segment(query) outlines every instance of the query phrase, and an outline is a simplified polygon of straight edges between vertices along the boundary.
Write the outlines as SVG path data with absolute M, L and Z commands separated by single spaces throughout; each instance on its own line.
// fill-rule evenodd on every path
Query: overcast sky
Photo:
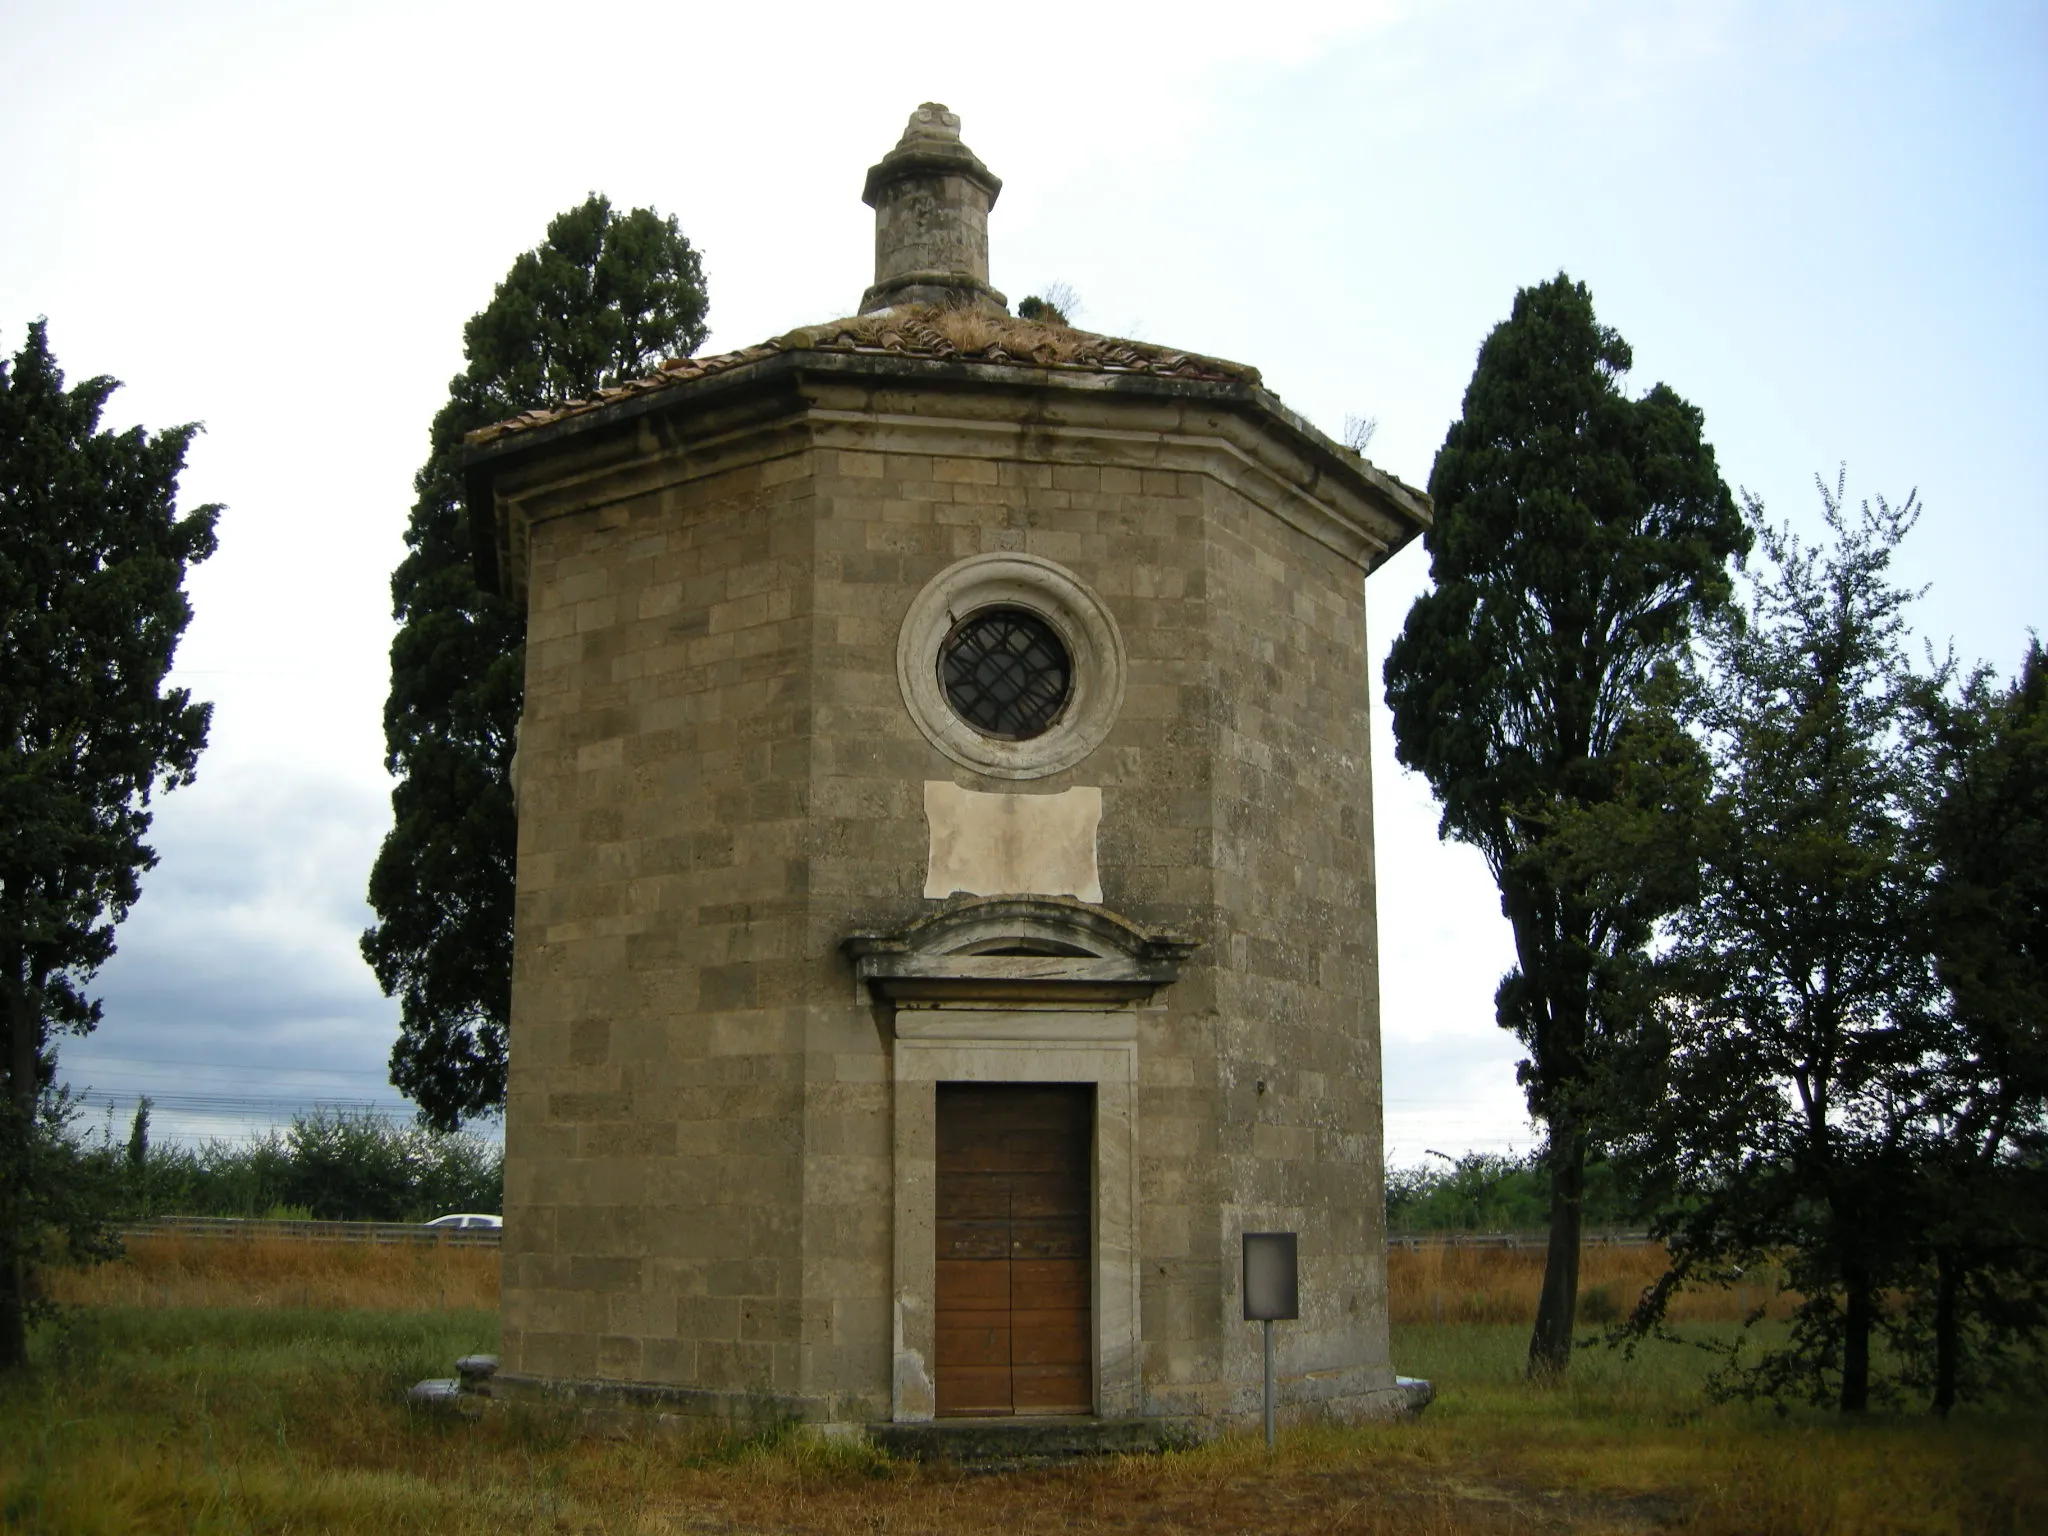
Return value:
M 2039 457 L 2048 434 L 2048 9 L 2040 4 L 1394 4 L 867 6 L 95 4 L 0 4 L 0 341 L 10 356 L 37 315 L 70 377 L 119 376 L 108 424 L 205 422 L 184 481 L 185 502 L 224 501 L 220 553 L 191 578 L 195 614 L 176 677 L 217 706 L 199 783 L 161 803 L 155 870 L 101 980 L 105 1025 L 63 1053 L 68 1080 L 115 1096 L 155 1093 L 166 1129 L 235 1131 L 313 1101 L 396 1101 L 383 1076 L 396 1016 L 357 955 L 366 872 L 389 818 L 379 723 L 391 626 L 387 591 L 431 417 L 460 363 L 460 327 L 552 216 L 594 190 L 673 214 L 705 257 L 715 352 L 851 311 L 872 276 L 872 218 L 859 187 L 919 101 L 944 100 L 1005 188 L 991 221 L 991 280 L 1015 299 L 1063 279 L 1080 294 L 1082 325 L 1255 363 L 1285 402 L 1334 434 L 1349 414 L 1378 417 L 1371 458 L 1422 485 L 1485 336 L 1522 286 L 1568 270 L 1635 348 L 1634 389 L 1662 380 L 1702 408 L 1726 478 L 1802 527 L 1816 522 L 1814 476 L 1847 461 L 1851 497 L 1919 491 L 1928 511 L 1903 560 L 1924 635 L 2010 673 L 2041 616 L 2048 543 Z M 1533 1139 L 1489 998 L 1512 950 L 1477 855 L 1438 843 L 1428 790 L 1394 763 L 1378 692 L 1375 770 L 1390 1155 L 1525 1148 Z M 1369 620 L 1381 655 L 1428 573 L 1417 543 L 1369 583 Z

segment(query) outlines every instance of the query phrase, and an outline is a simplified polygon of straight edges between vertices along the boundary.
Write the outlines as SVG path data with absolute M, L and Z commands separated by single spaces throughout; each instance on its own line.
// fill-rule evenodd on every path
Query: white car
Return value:
M 441 1216 L 423 1224 L 428 1229 L 502 1229 L 502 1217 L 494 1214 L 466 1213 L 455 1213 Z

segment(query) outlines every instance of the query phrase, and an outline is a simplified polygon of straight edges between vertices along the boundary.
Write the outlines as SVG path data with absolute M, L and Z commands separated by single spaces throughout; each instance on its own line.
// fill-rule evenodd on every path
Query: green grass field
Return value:
M 1525 1330 L 1507 1325 L 1398 1326 L 1399 1368 L 1436 1381 L 1440 1398 L 1419 1422 L 1353 1430 L 1297 1429 L 1270 1460 L 1258 1439 L 1235 1437 L 1192 1452 L 990 1477 L 887 1462 L 864 1449 L 790 1437 L 578 1440 L 549 1420 L 496 1413 L 477 1423 L 404 1405 L 406 1386 L 495 1341 L 493 1313 L 106 1307 L 76 1310 L 67 1326 L 39 1338 L 40 1367 L 0 1386 L 0 1528 L 42 1532 L 891 1532 L 1006 1531 L 1317 1532 L 1587 1531 L 2032 1533 L 2048 1530 L 2048 1433 L 2032 1414 L 1965 1413 L 1944 1427 L 1914 1416 L 1843 1426 L 1827 1416 L 1708 1405 L 1699 1390 L 1704 1354 L 1668 1345 L 1630 1363 L 1599 1349 L 1583 1353 L 1562 1386 L 1533 1388 L 1518 1377 Z

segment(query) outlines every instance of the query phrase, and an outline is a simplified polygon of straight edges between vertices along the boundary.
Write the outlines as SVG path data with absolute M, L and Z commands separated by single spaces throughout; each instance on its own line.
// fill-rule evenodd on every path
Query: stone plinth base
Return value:
M 1379 1410 L 1367 1416 L 1377 1418 L 1418 1416 L 1435 1399 L 1434 1384 L 1425 1379 L 1396 1376 L 1394 1388 L 1388 1393 L 1375 1395 L 1372 1406 Z
M 1301 1383 L 1306 1390 L 1282 1412 L 1283 1422 L 1365 1423 L 1419 1415 L 1434 1398 L 1434 1386 L 1426 1380 L 1396 1376 L 1377 1385 L 1361 1385 L 1348 1373 L 1332 1373 L 1339 1378 L 1325 1383 L 1312 1376 Z
M 719 1424 L 750 1430 L 788 1424 L 812 1425 L 865 1422 L 886 1412 L 886 1405 L 855 1398 L 830 1398 L 774 1393 L 706 1390 L 657 1384 L 546 1379 L 521 1375 L 496 1374 L 489 1383 L 492 1402 L 554 1409 L 573 1415 L 584 1430 L 596 1433 L 629 1426 L 702 1430 Z
M 1403 1393 L 1407 1400 L 1407 1412 L 1418 1414 L 1434 1400 L 1434 1386 L 1427 1379 L 1396 1377 L 1397 1390 Z
M 1191 1446 L 1205 1438 L 1193 1420 L 1156 1418 L 1119 1419 L 1061 1416 L 945 1420 L 922 1423 L 875 1424 L 866 1430 L 871 1441 L 891 1455 L 923 1461 L 955 1463 L 993 1470 L 1077 1459 L 1095 1455 L 1152 1453 Z
M 1279 1377 L 1277 1420 L 1287 1426 L 1315 1423 L 1353 1424 L 1418 1415 L 1435 1397 L 1429 1381 L 1391 1375 L 1382 1368 L 1337 1370 Z M 1263 1391 L 1255 1381 L 1153 1388 L 1147 1392 L 1148 1406 L 1156 1413 L 1215 1426 L 1209 1433 L 1259 1424 L 1263 1417 Z
M 604 1435 L 701 1431 L 715 1424 L 761 1430 L 789 1424 L 831 1440 L 865 1436 L 890 1456 L 998 1470 L 1111 1454 L 1146 1454 L 1193 1446 L 1212 1437 L 1225 1423 L 1216 1417 L 1166 1416 L 1109 1419 L 1075 1416 L 954 1419 L 916 1423 L 888 1423 L 863 1415 L 861 1402 L 822 1402 L 787 1396 L 717 1392 L 646 1384 L 561 1381 L 497 1375 L 495 1356 L 471 1356 L 458 1362 L 460 1377 L 421 1381 L 407 1395 L 413 1406 L 456 1411 L 471 1416 L 521 1405 L 568 1415 L 580 1433 Z M 1284 1422 L 1363 1422 L 1419 1415 L 1434 1398 L 1431 1382 L 1396 1376 L 1391 1385 L 1291 1402 L 1281 1411 Z

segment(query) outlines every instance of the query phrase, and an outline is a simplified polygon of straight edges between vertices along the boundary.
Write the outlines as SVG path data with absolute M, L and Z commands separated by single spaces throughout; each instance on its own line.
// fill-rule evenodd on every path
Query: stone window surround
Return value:
M 1091 1299 L 1094 1411 L 1103 1418 L 1134 1416 L 1141 1405 L 1136 1141 L 1137 1061 L 1134 1017 L 1127 1011 L 1016 1014 L 977 1010 L 920 1010 L 900 1015 L 894 1053 L 894 1264 L 891 1411 L 895 1422 L 927 1422 L 934 1418 L 936 1086 L 939 1082 L 1087 1083 L 1096 1086 L 1092 1158 Z M 1041 1035 L 1049 1029 L 1071 1036 L 1094 1034 L 1098 1038 L 1001 1038 L 1005 1035 Z M 917 1029 L 917 1038 L 905 1038 L 905 1025 Z
M 899 630 L 896 661 L 899 686 L 906 708 L 923 736 L 952 761 L 989 777 L 1023 780 L 1048 776 L 1076 765 L 1097 748 L 1115 723 L 1125 695 L 1126 653 L 1118 625 L 1100 598 L 1074 574 L 1047 558 L 1019 552 L 995 552 L 962 559 L 934 576 L 912 601 Z M 1071 659 L 1070 695 L 1061 713 L 1044 732 L 1024 740 L 1002 740 L 982 734 L 953 711 L 939 680 L 939 649 L 958 623 L 975 612 L 996 607 L 1021 608 L 1045 620 L 1061 638 Z

